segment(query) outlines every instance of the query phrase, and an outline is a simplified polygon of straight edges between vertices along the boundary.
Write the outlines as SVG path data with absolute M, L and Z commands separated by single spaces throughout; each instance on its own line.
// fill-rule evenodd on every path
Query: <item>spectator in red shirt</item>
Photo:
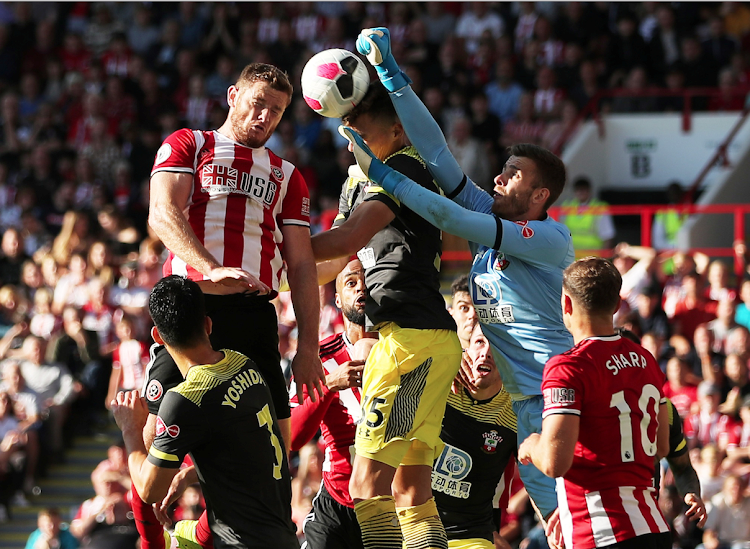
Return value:
M 667 381 L 663 388 L 666 397 L 670 399 L 679 413 L 680 417 L 684 419 L 690 415 L 691 408 L 698 400 L 697 386 L 688 381 L 689 367 L 685 361 L 675 356 L 668 360 L 666 370 Z
M 725 361 L 725 373 L 731 388 L 725 400 L 719 409 L 724 413 L 733 416 L 737 416 L 741 404 L 746 397 L 750 396 L 750 379 L 748 375 L 748 364 L 746 358 L 738 354 L 729 354 Z
M 701 324 L 709 322 L 716 317 L 715 313 L 709 310 L 708 303 L 705 297 L 701 295 L 699 290 L 701 281 L 701 277 L 697 272 L 693 271 L 684 275 L 682 279 L 682 295 L 678 300 L 674 308 L 674 313 L 672 317 L 674 331 L 692 340 L 697 326 Z
M 704 381 L 698 387 L 698 394 L 699 410 L 687 418 L 684 424 L 685 434 L 690 447 L 703 447 L 709 444 L 715 444 L 722 454 L 727 446 L 729 434 L 735 426 L 736 422 L 729 416 L 718 411 L 721 398 L 721 391 L 719 387 L 709 382 Z
M 91 53 L 84 45 L 82 38 L 79 34 L 70 31 L 64 38 L 63 46 L 59 54 L 66 72 L 72 72 L 85 73 L 91 61 Z
M 126 36 L 124 32 L 115 32 L 112 37 L 108 48 L 102 55 L 101 62 L 107 75 L 119 76 L 124 78 L 128 76 L 128 70 L 130 61 L 132 57 L 132 53 L 128 45 Z

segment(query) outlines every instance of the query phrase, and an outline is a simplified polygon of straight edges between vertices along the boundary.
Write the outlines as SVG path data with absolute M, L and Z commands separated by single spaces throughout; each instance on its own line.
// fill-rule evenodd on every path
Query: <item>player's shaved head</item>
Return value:
M 592 316 L 609 314 L 614 314 L 619 304 L 619 296 L 622 283 L 622 278 L 619 272 L 609 260 L 597 257 L 586 257 L 575 262 L 566 268 L 563 274 L 563 289 L 579 307 Z
M 196 282 L 177 275 L 171 275 L 159 280 L 152 290 L 149 299 L 149 311 L 161 338 L 166 345 L 179 349 L 191 348 L 207 339 L 205 298 L 203 292 Z

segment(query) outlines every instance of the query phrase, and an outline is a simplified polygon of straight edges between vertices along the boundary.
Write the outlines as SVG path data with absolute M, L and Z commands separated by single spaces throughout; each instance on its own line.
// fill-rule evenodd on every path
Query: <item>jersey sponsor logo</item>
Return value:
M 434 467 L 434 471 L 442 475 L 447 476 L 456 480 L 462 480 L 468 475 L 471 470 L 473 463 L 471 456 L 467 452 L 446 443 Z
M 471 483 L 464 480 L 470 472 L 473 464 L 471 456 L 468 453 L 449 444 L 445 444 L 444 448 L 435 464 L 432 474 L 432 486 L 433 490 L 444 493 L 449 496 L 468 500 L 471 488 Z
M 177 424 L 167 426 L 161 417 L 157 416 L 155 433 L 157 437 L 161 436 L 165 433 L 172 438 L 176 438 L 180 433 L 180 428 Z
M 155 161 L 155 165 L 158 165 L 164 162 L 170 157 L 172 153 L 172 149 L 170 144 L 164 143 L 159 149 L 156 156 Z
M 513 323 L 515 319 L 512 305 L 500 303 L 502 300 L 502 291 L 500 287 L 499 277 L 493 272 L 476 275 L 472 280 L 470 286 L 472 293 L 472 298 L 479 321 L 484 324 Z
M 225 393 L 222 405 L 229 406 L 236 410 L 237 403 L 246 389 L 257 384 L 266 384 L 263 378 L 255 369 L 249 369 L 241 372 L 232 379 L 230 386 Z
M 498 271 L 503 271 L 509 266 L 510 262 L 505 257 L 504 253 L 500 252 L 496 258 L 493 266 L 493 270 Z
M 488 454 L 492 454 L 495 453 L 499 444 L 503 439 L 496 430 L 492 430 L 487 432 L 482 435 L 484 440 L 483 441 L 482 451 Z
M 632 351 L 626 356 L 625 354 L 611 355 L 610 360 L 607 361 L 605 365 L 608 370 L 612 371 L 613 375 L 617 375 L 621 369 L 638 367 L 644 369 L 646 368 L 647 364 L 646 358 L 638 353 Z
M 309 216 L 310 214 L 310 199 L 306 197 L 303 197 L 302 201 L 301 210 L 302 215 Z
M 522 220 L 524 221 L 514 221 L 515 224 L 522 226 L 522 236 L 527 239 L 533 237 L 534 233 L 534 232 L 532 228 L 528 226 L 528 221 L 526 220 Z
M 154 379 L 148 383 L 145 393 L 145 395 L 148 401 L 155 402 L 159 400 L 163 395 L 163 386 L 158 380 Z
M 270 207 L 274 203 L 279 186 L 276 182 L 245 172 L 241 172 L 235 168 L 217 164 L 207 164 L 202 167 L 201 178 L 202 191 L 211 194 L 219 194 L 223 193 L 240 194 L 266 207 Z
M 575 390 L 567 388 L 547 388 L 543 390 L 545 408 L 550 407 L 558 407 L 571 405 L 575 403 Z

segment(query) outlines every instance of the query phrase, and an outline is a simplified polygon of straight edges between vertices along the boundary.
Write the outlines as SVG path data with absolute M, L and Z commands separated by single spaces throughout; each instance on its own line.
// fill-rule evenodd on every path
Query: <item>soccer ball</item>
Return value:
M 368 71 L 363 61 L 353 53 L 343 49 L 329 49 L 316 54 L 306 63 L 301 76 L 302 91 L 305 102 L 316 112 L 326 117 L 339 118 L 349 113 L 362 99 L 366 93 L 370 82 Z

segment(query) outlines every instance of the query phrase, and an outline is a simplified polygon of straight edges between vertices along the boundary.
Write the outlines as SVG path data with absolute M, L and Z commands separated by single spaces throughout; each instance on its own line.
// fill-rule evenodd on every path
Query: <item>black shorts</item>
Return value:
M 280 366 L 281 359 L 279 351 L 278 324 L 275 307 L 266 297 L 259 297 L 242 294 L 222 295 L 213 295 L 207 294 L 205 298 L 207 314 L 212 320 L 211 343 L 215 350 L 226 348 L 239 352 L 247 356 L 254 362 L 266 381 L 270 391 L 278 420 L 290 417 L 289 399 L 287 385 Z
M 653 533 L 637 536 L 624 541 L 602 547 L 598 549 L 670 549 L 672 546 L 672 536 L 669 531 L 664 533 Z
M 305 549 L 364 549 L 361 532 L 354 509 L 345 506 L 334 500 L 322 484 L 319 492 L 313 500 L 313 508 L 304 520 L 303 529 L 306 541 L 301 548 Z

